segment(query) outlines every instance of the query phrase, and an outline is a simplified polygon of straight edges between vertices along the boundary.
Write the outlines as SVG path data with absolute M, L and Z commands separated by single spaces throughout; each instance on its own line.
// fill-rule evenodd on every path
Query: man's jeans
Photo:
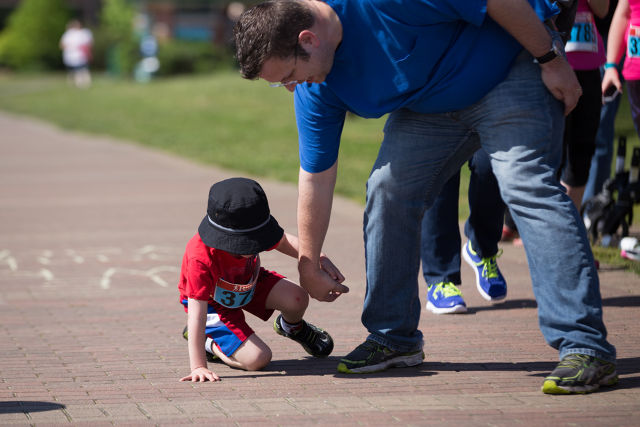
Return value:
M 461 241 L 458 223 L 458 213 L 460 173 L 458 172 L 446 182 L 435 202 L 424 214 L 421 231 L 421 258 L 424 279 L 428 285 L 444 282 L 461 283 L 460 269 L 461 259 Z M 465 234 L 475 251 L 482 257 L 489 257 L 498 253 L 498 243 L 501 237 L 505 206 L 501 199 L 497 182 L 491 169 L 490 158 L 483 149 L 479 149 L 468 162 L 471 172 L 468 195 L 469 209 L 469 217 L 465 224 Z
M 555 177 L 561 159 L 563 124 L 563 105 L 553 98 L 541 81 L 540 68 L 525 51 L 516 61 L 507 78 L 479 102 L 461 111 L 439 114 L 420 114 L 404 109 L 391 113 L 385 127 L 385 136 L 367 184 L 367 203 L 364 220 L 367 285 L 362 321 L 370 333 L 370 339 L 399 351 L 411 351 L 422 347 L 422 334 L 418 329 L 421 307 L 418 282 L 420 255 L 420 227 L 424 211 L 433 204 L 443 186 L 481 145 L 491 158 L 491 164 L 499 185 L 502 198 L 511 211 L 526 249 L 534 293 L 537 301 L 540 328 L 547 342 L 559 351 L 561 358 L 570 353 L 586 354 L 615 361 L 615 349 L 606 339 L 597 272 L 584 227 L 577 211 Z

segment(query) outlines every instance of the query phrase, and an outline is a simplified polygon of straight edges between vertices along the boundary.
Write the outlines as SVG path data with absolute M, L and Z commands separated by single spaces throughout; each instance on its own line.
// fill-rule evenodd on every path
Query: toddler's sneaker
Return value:
M 504 299 L 507 293 L 507 284 L 498 267 L 496 259 L 502 254 L 502 249 L 492 257 L 482 258 L 473 250 L 468 240 L 463 249 L 463 258 L 474 270 L 476 278 L 477 289 L 483 298 L 489 301 L 496 301 Z
M 569 354 L 563 358 L 550 375 L 546 377 L 542 387 L 542 392 L 548 394 L 581 394 L 593 392 L 598 390 L 600 386 L 611 386 L 616 384 L 618 380 L 615 364 L 599 359 L 595 357 L 581 354 Z
M 303 324 L 301 329 L 292 334 L 286 332 L 281 325 L 281 319 L 282 315 L 280 313 L 275 320 L 273 327 L 276 333 L 291 339 L 302 345 L 306 352 L 315 357 L 326 357 L 332 352 L 334 345 L 332 338 L 327 332 L 303 320 L 302 321 Z
M 210 351 L 206 351 L 206 360 L 209 362 L 221 362 L 221 361 L 218 356 L 209 352 Z M 182 333 L 183 338 L 188 341 L 188 326 L 185 326 Z
M 372 373 L 382 371 L 392 367 L 406 367 L 420 365 L 425 357 L 422 349 L 410 352 L 401 352 L 390 349 L 371 340 L 367 340 L 342 359 L 338 365 L 337 370 L 342 373 L 348 373 L 352 374 L 363 373 Z
M 440 282 L 440 283 L 429 285 L 427 289 L 427 303 L 426 308 L 435 314 L 441 314 L 462 313 L 467 311 L 466 303 L 463 299 L 462 294 L 458 287 L 451 282 Z

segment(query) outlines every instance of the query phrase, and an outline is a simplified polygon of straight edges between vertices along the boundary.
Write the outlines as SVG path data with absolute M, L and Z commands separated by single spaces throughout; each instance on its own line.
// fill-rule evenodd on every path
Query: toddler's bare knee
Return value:
M 291 292 L 289 302 L 289 311 L 299 312 L 303 312 L 307 309 L 309 302 L 309 295 L 306 290 L 301 287 L 297 286 L 293 292 Z
M 272 352 L 270 348 L 266 348 L 257 353 L 255 357 L 252 360 L 245 364 L 245 369 L 249 371 L 255 371 L 263 369 L 270 362 L 272 358 Z

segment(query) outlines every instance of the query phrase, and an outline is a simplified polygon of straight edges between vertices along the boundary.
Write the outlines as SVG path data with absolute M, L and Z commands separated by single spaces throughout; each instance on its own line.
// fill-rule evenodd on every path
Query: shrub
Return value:
M 101 57 L 98 61 L 105 61 L 107 70 L 112 74 L 129 76 L 132 72 L 136 62 L 138 60 L 137 39 L 134 34 L 133 23 L 135 11 L 132 5 L 126 0 L 105 0 L 101 12 L 101 26 L 96 36 L 97 46 L 97 52 Z M 99 62 L 96 65 L 100 66 Z
M 70 15 L 63 0 L 22 0 L 8 19 L 8 24 L 0 35 L 0 63 L 17 70 L 41 70 L 62 68 L 61 52 L 59 46 L 59 41 L 64 31 Z
M 216 46 L 208 42 L 201 42 L 172 40 L 161 43 L 158 50 L 158 57 L 160 64 L 158 75 L 165 76 L 170 75 L 192 73 L 206 73 L 223 69 L 232 69 L 235 65 L 233 54 L 230 49 L 224 47 Z

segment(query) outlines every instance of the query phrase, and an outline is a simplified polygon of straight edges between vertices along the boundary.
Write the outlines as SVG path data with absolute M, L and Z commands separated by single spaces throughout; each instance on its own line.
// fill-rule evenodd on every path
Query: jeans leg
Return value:
M 591 163 L 590 170 L 582 202 L 583 203 L 597 194 L 601 191 L 604 183 L 611 175 L 611 166 L 614 148 L 614 128 L 615 118 L 620 104 L 621 96 L 617 96 L 616 99 L 603 105 L 600 117 L 600 124 L 596 135 L 595 146 L 595 151 Z
M 414 113 L 407 110 L 398 110 L 391 114 L 385 126 L 385 134 L 377 159 L 367 183 L 367 198 L 364 219 L 364 233 L 367 286 L 361 323 L 370 331 L 369 339 L 398 351 L 410 351 L 422 348 L 422 333 L 418 329 L 421 307 L 419 295 L 418 277 L 420 258 L 420 232 L 422 219 L 425 211 L 432 204 L 444 185 L 460 168 L 479 146 L 477 135 L 465 128 L 448 114 L 429 115 Z
M 421 255 L 423 275 L 427 285 L 436 284 L 442 282 L 452 282 L 456 284 L 461 284 L 460 267 L 460 253 L 461 241 L 458 222 L 458 203 L 460 183 L 460 173 L 458 172 L 450 179 L 446 183 L 432 206 L 425 212 L 422 220 L 421 237 Z
M 563 190 L 555 175 L 561 158 L 563 124 L 563 105 L 553 98 L 541 81 L 540 68 L 526 52 L 518 57 L 508 77 L 470 110 L 466 119 L 471 120 L 480 136 L 482 146 L 490 156 L 493 171 L 499 183 L 503 200 L 509 207 L 524 243 L 530 270 L 533 288 L 537 303 L 540 328 L 547 342 L 559 351 L 560 358 L 572 353 L 582 353 L 614 362 L 616 356 L 615 349 L 606 339 L 607 332 L 602 317 L 602 305 L 598 278 L 585 228 L 575 207 Z
M 465 234 L 471 242 L 472 248 L 482 257 L 492 257 L 498 252 L 498 243 L 501 238 L 505 206 L 500 195 L 498 184 L 491 168 L 490 158 L 484 150 L 480 148 L 469 162 L 471 172 L 468 195 L 469 205 L 469 217 L 465 224 Z

